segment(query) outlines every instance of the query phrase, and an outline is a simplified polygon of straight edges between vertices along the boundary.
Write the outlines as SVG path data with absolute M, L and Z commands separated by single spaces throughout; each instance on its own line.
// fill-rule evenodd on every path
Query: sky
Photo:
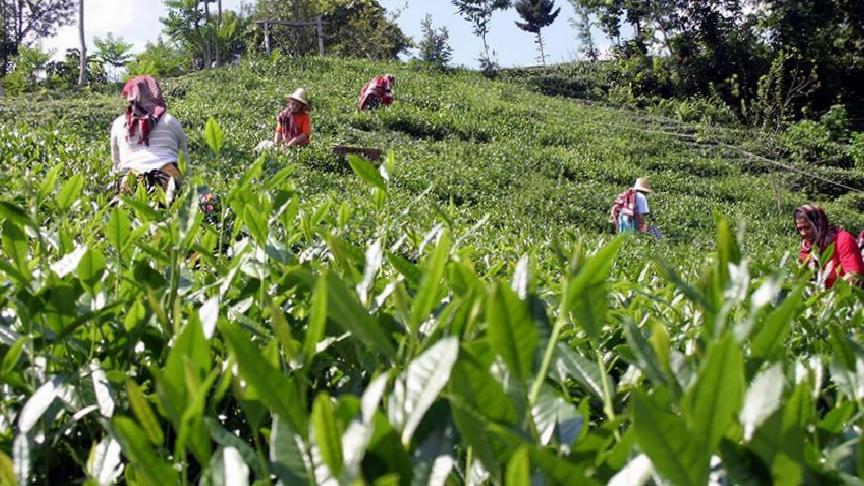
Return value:
M 93 49 L 92 37 L 104 37 L 109 31 L 134 45 L 133 53 L 140 51 L 148 41 L 155 41 L 163 28 L 158 17 L 166 15 L 161 0 L 85 0 L 85 24 L 88 49 Z M 427 13 L 432 15 L 433 25 L 437 27 L 447 27 L 453 52 L 452 64 L 476 68 L 479 55 L 482 49 L 482 41 L 471 33 L 471 25 L 458 15 L 450 0 L 378 0 L 391 13 L 399 12 L 397 21 L 404 33 L 417 41 L 422 37 L 420 24 Z M 519 17 L 513 8 L 505 12 L 497 11 L 493 15 L 487 40 L 500 65 L 507 67 L 536 65 L 538 56 L 533 34 L 518 29 L 514 23 Z M 547 55 L 547 62 L 561 62 L 575 59 L 577 55 L 576 33 L 567 20 L 575 16 L 572 5 L 567 0 L 555 0 L 556 6 L 562 9 L 554 24 L 542 31 Z M 77 24 L 61 28 L 56 36 L 42 41 L 43 49 L 55 49 L 55 57 L 62 57 L 66 48 L 78 47 L 78 30 Z M 223 0 L 223 9 L 238 9 L 243 0 Z M 602 49 L 609 44 L 598 31 L 594 33 L 595 41 Z

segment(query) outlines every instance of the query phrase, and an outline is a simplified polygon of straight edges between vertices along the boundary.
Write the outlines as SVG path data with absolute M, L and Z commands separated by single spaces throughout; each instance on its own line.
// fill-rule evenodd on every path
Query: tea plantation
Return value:
M 772 141 L 747 130 L 691 125 L 637 111 L 543 96 L 517 83 L 491 81 L 473 72 L 436 73 L 412 66 L 331 59 L 275 59 L 161 81 L 171 113 L 183 123 L 191 142 L 186 190 L 169 207 L 141 192 L 114 199 L 107 129 L 123 107 L 118 93 L 39 94 L 0 102 L 0 222 L 0 484 L 438 484 L 859 484 L 864 467 L 864 350 L 861 346 L 862 292 L 845 284 L 820 292 L 797 262 L 797 237 L 789 214 L 808 197 L 790 190 L 792 176 L 753 155 Z M 652 178 L 651 208 L 664 239 L 613 238 L 607 218 L 613 197 L 642 175 Z M 283 97 L 301 85 L 310 89 L 314 134 L 310 148 L 253 154 L 257 142 L 271 138 Z M 394 73 L 397 103 L 380 111 L 357 113 L 356 92 L 373 74 Z M 864 225 L 848 195 L 820 201 L 834 221 L 856 231 Z M 379 166 L 331 154 L 333 144 L 376 147 L 388 154 Z M 210 190 L 220 197 L 217 214 L 202 214 L 197 197 Z

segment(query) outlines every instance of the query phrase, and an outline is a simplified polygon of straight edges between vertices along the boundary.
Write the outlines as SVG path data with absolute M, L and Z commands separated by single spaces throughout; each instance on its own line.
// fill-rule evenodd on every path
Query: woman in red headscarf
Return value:
M 182 183 L 183 178 L 177 166 L 178 155 L 182 152 L 188 157 L 187 138 L 180 123 L 167 112 L 166 105 L 158 82 L 151 76 L 144 75 L 131 78 L 123 88 L 122 95 L 127 104 L 125 112 L 113 122 L 111 130 L 111 145 L 114 172 L 123 175 L 116 188 L 121 192 L 131 191 L 128 174 L 133 174 L 138 181 L 146 184 L 148 191 L 152 191 L 157 185 L 167 192 L 170 200 Z
M 854 237 L 846 231 L 829 224 L 826 214 L 822 208 L 811 204 L 806 204 L 795 209 L 793 213 L 796 228 L 802 239 L 799 256 L 801 261 L 817 271 L 817 281 L 824 282 L 825 288 L 831 288 L 839 277 L 853 285 L 860 285 L 864 269 L 861 252 Z M 825 268 L 820 268 L 819 256 L 827 250 L 832 244 L 835 248 L 831 259 L 825 264 Z
M 358 111 L 363 111 L 367 109 L 377 108 L 382 105 L 390 105 L 394 101 L 392 90 L 395 83 L 395 77 L 391 73 L 374 77 L 361 88 L 358 100 Z

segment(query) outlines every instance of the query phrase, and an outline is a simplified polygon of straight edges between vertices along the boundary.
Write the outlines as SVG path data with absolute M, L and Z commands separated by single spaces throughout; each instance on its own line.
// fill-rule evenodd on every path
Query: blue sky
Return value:
M 136 50 L 142 49 L 146 42 L 155 40 L 163 27 L 158 20 L 165 12 L 160 0 L 85 0 L 85 25 L 87 32 L 88 45 L 92 48 L 92 37 L 103 37 L 109 31 L 134 44 Z M 391 12 L 401 11 L 397 21 L 405 33 L 418 41 L 421 37 L 420 24 L 426 13 L 431 13 L 435 27 L 447 26 L 450 34 L 450 43 L 454 50 L 452 64 L 477 67 L 477 59 L 482 49 L 482 41 L 472 34 L 470 24 L 459 16 L 449 0 L 380 0 L 382 5 Z M 496 12 L 492 18 L 488 40 L 491 49 L 495 51 L 498 62 L 503 66 L 524 66 L 537 64 L 537 53 L 534 42 L 534 36 L 517 28 L 514 23 L 518 16 L 514 9 L 503 12 Z M 543 30 L 548 62 L 562 62 L 576 58 L 577 44 L 574 30 L 567 20 L 575 15 L 570 2 L 566 0 L 555 0 L 556 6 L 561 7 L 561 12 L 553 25 Z M 61 28 L 56 37 L 43 41 L 43 47 L 56 50 L 56 57 L 62 56 L 66 48 L 78 45 L 77 25 Z M 223 0 L 223 8 L 237 10 L 242 0 Z M 603 48 L 609 43 L 595 30 L 595 42 Z

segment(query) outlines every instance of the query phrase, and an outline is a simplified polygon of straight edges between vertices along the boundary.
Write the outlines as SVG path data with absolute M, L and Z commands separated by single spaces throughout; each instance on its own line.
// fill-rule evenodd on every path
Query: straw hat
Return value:
M 641 192 L 648 193 L 652 193 L 651 187 L 648 178 L 637 178 L 634 184 L 633 189 Z
M 294 100 L 304 105 L 307 109 L 311 107 L 310 106 L 307 100 L 307 91 L 303 88 L 299 88 L 285 98 L 289 99 Z

